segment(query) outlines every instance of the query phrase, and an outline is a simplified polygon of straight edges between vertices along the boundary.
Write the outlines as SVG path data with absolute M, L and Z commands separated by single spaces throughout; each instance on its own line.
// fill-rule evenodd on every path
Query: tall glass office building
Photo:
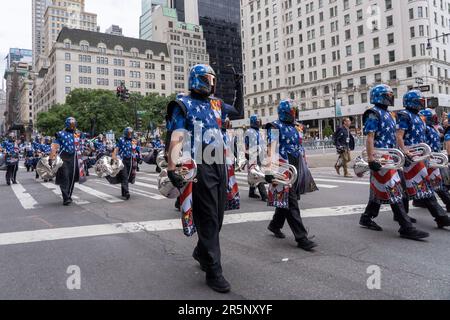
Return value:
M 203 28 L 204 34 L 206 41 L 207 51 L 210 56 L 210 64 L 215 70 L 218 76 L 217 96 L 223 98 L 225 102 L 232 103 L 234 99 L 235 88 L 232 67 L 240 74 L 242 71 L 242 48 L 240 30 L 240 0 L 198 0 L 198 7 L 200 20 L 200 24 Z M 179 20 L 184 21 L 184 0 L 172 0 L 177 12 Z
M 167 5 L 168 0 L 141 0 L 142 14 L 140 18 L 140 39 L 147 40 L 151 40 L 152 36 L 152 7 L 158 5 Z

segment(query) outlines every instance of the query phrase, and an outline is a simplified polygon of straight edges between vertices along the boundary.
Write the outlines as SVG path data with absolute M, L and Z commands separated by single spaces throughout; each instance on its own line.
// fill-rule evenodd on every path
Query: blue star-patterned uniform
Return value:
M 276 135 L 272 128 L 279 129 L 279 151 L 280 155 L 283 159 L 288 160 L 288 154 L 296 158 L 300 157 L 302 151 L 301 142 L 300 132 L 296 128 L 295 124 L 291 124 L 287 123 L 277 120 L 272 123 L 268 128 L 268 132 L 269 142 L 270 143 L 276 139 Z
M 162 147 L 161 143 L 158 139 L 154 139 L 152 143 L 153 147 L 157 149 L 161 149 Z
M 191 96 L 179 95 L 176 100 L 178 104 L 168 108 L 170 110 L 166 127 L 168 131 L 173 131 L 181 129 L 185 129 L 191 134 L 191 141 L 192 153 L 194 154 L 196 150 L 196 145 L 201 144 L 203 147 L 210 144 L 215 143 L 223 144 L 223 139 L 221 133 L 221 127 L 219 127 L 218 118 L 220 118 L 223 122 L 227 115 L 234 112 L 234 108 L 220 100 L 214 98 L 204 99 L 196 99 Z M 203 140 L 202 140 L 200 136 L 194 137 L 194 130 L 196 122 L 201 127 Z M 218 137 L 221 141 L 215 141 Z M 210 134 L 205 134 L 207 132 Z
M 425 123 L 419 114 L 416 114 L 408 110 L 403 110 L 398 113 L 398 118 L 397 129 L 405 130 L 404 142 L 406 146 L 411 146 L 425 142 L 425 137 L 426 125 Z
M 139 152 L 140 152 L 140 148 L 137 144 L 137 140 L 128 139 L 121 137 L 118 142 L 117 145 L 119 156 L 123 159 L 128 159 L 135 158 L 137 157 Z
M 45 144 L 41 144 L 40 147 L 40 151 L 46 155 L 49 155 L 51 152 L 51 145 Z
M 60 146 L 60 151 L 69 155 L 74 155 L 76 151 L 75 143 L 74 132 L 70 132 L 65 130 L 56 134 L 56 138 L 54 142 Z
M 396 122 L 391 113 L 385 109 L 377 106 L 367 111 L 364 115 L 364 135 L 368 135 L 370 133 L 375 133 L 374 143 L 374 147 L 378 149 L 395 148 L 396 144 Z
M 259 146 L 260 142 L 260 131 L 259 129 L 251 128 L 248 130 L 247 131 L 245 137 L 245 145 L 247 151 L 251 145 L 254 146 Z
M 426 131 L 426 144 L 428 144 L 431 148 L 433 152 L 441 152 L 442 150 L 442 145 L 439 132 L 433 127 L 431 126 L 427 126 Z
M 19 148 L 15 146 L 15 143 L 8 141 L 4 141 L 1 146 L 3 150 L 6 154 L 6 163 L 9 164 L 16 163 L 19 156 Z
M 106 153 L 106 144 L 103 143 L 103 141 L 96 139 L 94 143 L 94 147 L 97 152 L 97 153 L 102 154 Z

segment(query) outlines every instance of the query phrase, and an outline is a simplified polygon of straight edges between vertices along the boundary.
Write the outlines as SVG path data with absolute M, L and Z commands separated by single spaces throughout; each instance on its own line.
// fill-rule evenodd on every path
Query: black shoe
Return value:
M 203 272 L 206 272 L 207 270 L 206 266 L 204 266 L 200 260 L 198 253 L 197 248 L 196 248 L 193 253 L 192 257 L 200 264 L 200 267 Z
M 131 197 L 129 193 L 124 195 L 125 200 L 127 200 L 127 202 L 130 198 Z
M 425 204 L 424 203 L 420 201 L 414 200 L 413 202 L 413 206 L 417 208 L 427 208 Z
M 208 286 L 215 291 L 221 293 L 226 293 L 230 292 L 231 288 L 231 287 L 228 281 L 227 281 L 222 275 L 217 277 L 211 278 L 207 277 L 206 280 Z
M 6 182 L 6 183 L 9 187 L 11 184 L 10 182 Z
M 73 200 L 69 199 L 63 202 L 64 207 L 65 206 L 69 206 L 72 202 L 72 201 Z
M 13 181 L 13 184 L 17 184 L 17 181 Z
M 180 202 L 178 198 L 175 203 L 175 208 L 178 210 L 180 210 Z
M 274 228 L 269 225 L 268 228 L 269 231 L 273 233 L 275 237 L 281 239 L 285 239 L 286 237 L 284 233 L 279 229 L 276 229 Z
M 264 202 L 268 202 L 268 198 L 263 197 L 262 199 L 261 197 L 261 201 Z
M 438 223 L 438 228 L 443 229 L 441 228 L 448 227 L 450 226 L 450 218 L 448 216 L 444 216 L 442 217 L 441 217 L 437 219 L 436 218 L 437 225 Z
M 256 194 L 249 194 L 249 198 L 256 199 L 260 200 L 258 199 L 262 198 L 258 195 Z
M 429 233 L 413 228 L 410 228 L 406 229 L 400 229 L 400 231 L 399 232 L 401 237 L 404 238 L 417 241 L 422 239 L 427 238 L 430 236 Z
M 410 220 L 411 223 L 416 224 L 417 223 L 417 219 L 413 218 L 414 217 L 407 216 Z M 394 217 L 394 221 L 397 222 L 399 221 Z
M 307 238 L 303 238 L 302 240 L 298 241 L 298 245 L 297 246 L 302 249 L 306 251 L 312 251 L 313 248 L 317 247 L 317 245 L 316 243 L 312 241 Z
M 362 215 L 360 221 L 360 226 L 361 226 L 370 230 L 377 231 L 382 231 L 384 230 L 369 217 L 365 215 Z

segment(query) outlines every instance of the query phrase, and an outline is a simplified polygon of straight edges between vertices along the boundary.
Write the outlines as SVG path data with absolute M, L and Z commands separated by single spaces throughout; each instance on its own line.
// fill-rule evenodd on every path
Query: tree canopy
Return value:
M 116 135 L 120 135 L 125 127 L 135 127 L 135 109 L 139 115 L 142 120 L 142 127 L 139 131 L 146 132 L 150 123 L 153 123 L 154 128 L 163 125 L 165 116 L 167 104 L 175 97 L 163 97 L 156 94 L 152 94 L 144 97 L 138 94 L 132 94 L 129 101 L 124 102 L 117 98 L 115 92 L 104 90 L 75 89 L 67 96 L 65 104 L 58 104 L 51 107 L 48 112 L 43 112 L 38 114 L 36 126 L 41 133 L 52 136 L 57 132 L 63 129 L 65 119 L 71 116 L 77 119 L 79 130 L 97 135 L 112 130 Z

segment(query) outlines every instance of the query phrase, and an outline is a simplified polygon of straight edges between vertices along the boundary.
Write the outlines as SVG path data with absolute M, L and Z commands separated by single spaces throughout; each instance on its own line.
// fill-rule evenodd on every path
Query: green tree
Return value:
M 323 131 L 323 135 L 324 137 L 328 137 L 332 135 L 334 134 L 332 133 L 334 133 L 332 128 L 330 126 L 326 126 Z
M 144 112 L 142 116 L 143 126 L 142 131 L 146 132 L 148 124 L 152 121 L 155 126 L 161 126 L 164 122 L 167 105 L 175 96 L 163 97 L 156 94 L 152 94 L 144 97 L 138 94 L 132 94 L 131 98 L 128 102 L 124 102 L 117 98 L 115 92 L 104 90 L 75 89 L 67 96 L 65 104 L 52 106 L 48 112 L 39 113 L 37 120 L 37 126 L 38 130 L 47 135 L 53 135 L 64 128 L 64 120 L 71 115 L 77 119 L 79 129 L 85 132 L 92 132 L 97 134 L 111 130 L 118 136 L 122 133 L 124 128 L 128 126 L 135 127 L 135 110 Z

